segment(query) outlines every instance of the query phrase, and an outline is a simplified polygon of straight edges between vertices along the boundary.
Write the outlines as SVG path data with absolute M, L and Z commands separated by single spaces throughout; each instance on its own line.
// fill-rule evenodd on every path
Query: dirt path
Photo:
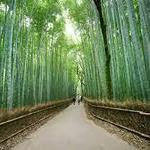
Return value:
M 91 121 L 87 119 L 82 105 L 78 106 L 76 105 L 72 105 L 46 124 L 40 128 L 34 133 L 27 137 L 24 142 L 16 146 L 13 150 L 135 150 L 135 148 L 127 143 L 126 143 L 120 139 L 116 136 L 112 135 L 102 128 L 101 128 L 97 126 Z

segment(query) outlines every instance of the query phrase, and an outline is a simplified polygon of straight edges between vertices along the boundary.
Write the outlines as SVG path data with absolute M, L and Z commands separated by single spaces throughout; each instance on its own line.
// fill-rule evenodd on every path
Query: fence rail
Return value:
M 32 120 L 32 116 L 36 115 L 37 116 L 40 118 L 34 119 L 36 121 L 28 121 L 30 122 L 26 124 L 28 125 L 24 125 L 23 123 L 20 124 L 24 127 L 22 127 L 17 129 L 9 135 L 0 140 L 0 144 L 2 144 L 8 140 L 12 138 L 21 133 L 27 129 L 45 120 L 51 116 L 55 109 L 56 110 L 58 108 L 64 108 L 68 106 L 72 101 L 70 100 L 71 101 L 67 101 L 69 100 L 65 101 L 61 103 L 61 102 L 55 105 L 56 104 L 52 104 L 52 106 L 49 106 L 45 108 L 43 108 L 39 110 L 34 111 L 24 115 L 8 120 L 0 123 L 0 130 L 1 136 L 2 134 L 1 132 L 5 132 L 5 128 L 9 129 L 7 127 L 7 126 L 11 126 L 10 127 L 19 122 L 21 122 L 21 120 L 30 118 L 30 120 Z M 53 111 L 51 112 L 48 111 Z
M 106 122 L 114 125 L 120 128 L 124 129 L 133 133 L 137 135 L 146 139 L 150 140 L 149 130 L 150 126 L 149 128 L 150 120 L 150 113 L 146 113 L 141 111 L 127 109 L 117 108 L 102 106 L 90 103 L 89 101 L 86 101 L 87 107 L 88 105 L 88 110 L 91 116 L 92 116 L 97 119 L 99 119 Z M 125 125 L 127 124 L 121 124 L 118 120 L 117 116 L 115 117 L 117 118 L 116 121 L 113 117 L 111 120 L 111 116 L 109 119 L 109 116 L 105 117 L 105 116 L 110 114 L 111 113 L 116 113 L 117 111 L 117 114 L 121 114 L 123 115 L 122 116 L 121 120 L 123 120 L 123 117 L 126 117 L 122 114 L 129 115 L 128 116 L 130 120 L 131 118 L 129 117 L 133 116 L 131 117 L 137 116 L 135 117 L 140 116 L 139 118 L 143 118 L 140 120 L 145 121 L 143 124 L 143 122 L 140 124 L 139 125 L 134 122 L 135 124 L 135 130 L 132 126 L 132 128 L 128 126 Z M 143 129 L 143 130 L 147 130 L 147 134 L 145 131 L 144 133 L 138 130 L 137 131 L 137 126 L 140 126 L 142 130 L 143 126 L 143 125 L 147 120 L 148 124 L 146 124 L 147 129 Z M 119 116 L 120 117 L 121 115 Z

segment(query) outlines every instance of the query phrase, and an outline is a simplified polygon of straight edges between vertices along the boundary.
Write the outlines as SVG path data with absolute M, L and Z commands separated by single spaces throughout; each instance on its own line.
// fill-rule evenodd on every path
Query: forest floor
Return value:
M 130 145 L 119 138 L 119 137 L 108 132 L 103 128 L 96 125 L 90 120 L 87 118 L 83 105 L 72 105 L 66 109 L 59 114 L 54 118 L 41 127 L 35 132 L 30 135 L 21 143 L 12 149 L 13 150 L 50 150 L 48 149 L 55 150 L 133 150 L 137 149 L 134 146 Z

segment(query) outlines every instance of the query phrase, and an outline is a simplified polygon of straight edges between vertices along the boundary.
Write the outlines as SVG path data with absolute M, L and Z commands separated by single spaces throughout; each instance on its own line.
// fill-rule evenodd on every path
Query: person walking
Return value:
M 74 96 L 73 101 L 74 106 L 76 102 L 76 98 Z

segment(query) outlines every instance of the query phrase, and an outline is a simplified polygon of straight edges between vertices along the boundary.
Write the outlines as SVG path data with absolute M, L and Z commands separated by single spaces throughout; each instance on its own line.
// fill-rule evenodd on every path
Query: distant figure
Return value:
M 81 96 L 81 100 L 79 101 L 83 102 L 83 96 Z
M 79 106 L 81 102 L 82 104 L 83 98 L 83 96 L 80 96 L 78 99 L 78 104 Z
M 73 103 L 75 106 L 76 99 L 77 98 L 73 98 Z
M 81 100 L 79 98 L 78 101 L 78 105 L 80 105 Z

